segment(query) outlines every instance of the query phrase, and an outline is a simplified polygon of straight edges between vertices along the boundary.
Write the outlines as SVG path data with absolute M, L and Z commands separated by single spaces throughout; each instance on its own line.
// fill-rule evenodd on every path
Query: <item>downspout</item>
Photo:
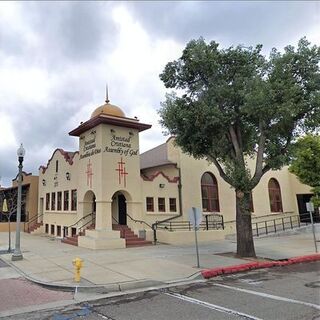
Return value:
M 181 168 L 178 168 L 179 181 L 178 186 L 178 193 L 179 209 L 179 213 L 177 216 L 171 217 L 161 221 L 158 221 L 153 224 L 152 225 L 153 232 L 154 244 L 158 243 L 157 242 L 157 238 L 156 233 L 157 225 L 177 218 L 182 216 L 183 215 L 182 202 L 182 189 L 181 172 Z
M 179 202 L 179 213 L 178 217 L 182 216 L 183 215 L 182 202 L 182 190 L 181 173 L 181 169 L 180 167 L 178 168 L 179 176 L 178 192 Z

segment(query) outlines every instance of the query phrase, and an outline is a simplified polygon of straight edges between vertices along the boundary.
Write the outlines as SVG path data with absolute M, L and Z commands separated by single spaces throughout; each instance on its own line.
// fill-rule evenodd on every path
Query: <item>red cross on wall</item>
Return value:
M 117 171 L 118 171 L 118 176 L 119 184 L 121 185 L 123 179 L 124 187 L 126 187 L 126 177 L 128 174 L 126 171 L 126 169 L 124 165 L 125 165 L 125 162 L 123 162 L 122 157 L 119 163 L 118 161 L 118 168 L 114 170 Z
M 93 174 L 92 169 L 92 165 L 90 161 L 90 160 L 89 158 L 89 163 L 87 165 L 87 172 L 86 170 L 87 178 L 87 187 L 88 185 L 91 189 L 92 187 L 92 178 Z

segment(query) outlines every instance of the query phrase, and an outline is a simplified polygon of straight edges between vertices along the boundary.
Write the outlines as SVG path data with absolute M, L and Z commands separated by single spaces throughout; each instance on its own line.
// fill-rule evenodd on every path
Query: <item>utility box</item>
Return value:
M 139 238 L 145 240 L 146 238 L 146 230 L 142 229 L 144 230 L 139 230 L 138 234 L 139 232 Z

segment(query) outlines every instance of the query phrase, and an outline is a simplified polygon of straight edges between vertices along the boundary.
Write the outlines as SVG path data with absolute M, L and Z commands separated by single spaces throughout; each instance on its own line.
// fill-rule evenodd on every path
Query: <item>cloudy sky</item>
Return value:
M 223 47 L 240 44 L 249 45 L 263 44 L 265 55 L 274 47 L 280 49 L 289 44 L 295 45 L 301 37 L 306 36 L 312 43 L 320 45 L 320 2 L 231 1 L 219 2 L 166 1 L 134 2 L 64 2 L 0 2 L 0 9 L 0 173 L 2 185 L 9 186 L 17 171 L 16 151 L 20 143 L 24 144 L 26 151 L 24 170 L 38 175 L 38 166 L 45 164 L 57 147 L 74 152 L 77 148 L 78 139 L 67 134 L 81 122 L 88 120 L 93 110 L 105 101 L 105 83 L 108 82 L 111 103 L 120 106 L 128 117 L 136 116 L 143 122 L 152 124 L 153 128 L 141 134 L 140 146 L 142 153 L 166 140 L 159 125 L 157 111 L 166 91 L 158 76 L 167 62 L 179 58 L 185 45 L 189 40 L 203 36 L 207 41 L 216 40 Z

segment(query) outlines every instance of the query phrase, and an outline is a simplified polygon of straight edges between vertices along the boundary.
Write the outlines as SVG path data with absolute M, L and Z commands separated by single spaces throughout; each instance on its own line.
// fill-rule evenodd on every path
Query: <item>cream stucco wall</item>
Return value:
M 40 167 L 39 172 L 39 192 L 38 201 L 39 213 L 44 215 L 40 219 L 45 224 L 54 225 L 56 230 L 56 226 L 69 226 L 75 223 L 78 219 L 78 210 L 71 210 L 71 190 L 78 190 L 78 162 L 79 154 L 75 153 L 71 159 L 67 158 L 65 152 L 59 149 L 58 149 L 53 152 L 52 158 L 48 162 L 46 167 Z M 69 191 L 69 206 L 68 210 L 64 210 L 64 191 Z M 57 211 L 57 192 L 62 192 L 62 210 Z M 51 197 L 53 192 L 56 193 L 56 205 L 54 210 L 51 210 Z M 50 194 L 49 210 L 46 209 L 46 193 Z M 58 169 L 56 173 L 56 161 L 58 161 Z M 67 171 L 69 174 L 70 180 L 67 179 Z

